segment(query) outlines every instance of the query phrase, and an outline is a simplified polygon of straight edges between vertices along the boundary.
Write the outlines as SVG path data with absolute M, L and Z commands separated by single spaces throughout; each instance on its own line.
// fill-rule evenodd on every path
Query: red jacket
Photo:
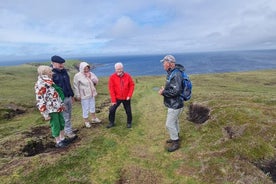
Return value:
M 110 76 L 108 86 L 109 86 L 109 90 L 112 104 L 113 103 L 116 103 L 116 99 L 122 100 L 126 100 L 128 96 L 129 97 L 131 98 L 133 94 L 135 85 L 133 81 L 131 76 L 128 73 L 124 72 L 125 73 L 121 76 L 119 76 L 115 73 Z

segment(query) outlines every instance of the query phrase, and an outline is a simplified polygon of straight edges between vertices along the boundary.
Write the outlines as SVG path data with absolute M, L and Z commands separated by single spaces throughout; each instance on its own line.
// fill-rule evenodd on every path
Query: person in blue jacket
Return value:
M 62 57 L 55 55 L 51 57 L 52 64 L 53 78 L 54 83 L 60 87 L 61 88 L 62 88 L 65 98 L 64 97 L 64 102 L 65 110 L 63 111 L 63 115 L 65 122 L 65 126 L 64 130 L 65 132 L 65 136 L 69 137 L 70 138 L 75 138 L 76 136 L 77 135 L 73 132 L 71 120 L 72 112 L 72 105 L 74 101 L 74 93 L 71 86 L 70 79 L 69 75 L 68 75 L 67 71 L 64 67 L 65 60 Z

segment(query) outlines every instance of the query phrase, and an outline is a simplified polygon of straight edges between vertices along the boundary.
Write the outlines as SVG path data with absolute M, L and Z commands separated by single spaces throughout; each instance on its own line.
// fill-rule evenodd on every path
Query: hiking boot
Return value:
M 106 127 L 106 128 L 110 128 L 115 126 L 115 124 L 113 123 L 109 123 Z
M 173 143 L 175 141 L 171 139 L 169 139 L 165 141 L 167 142 L 165 143 Z M 178 140 L 180 141 L 180 137 Z
M 131 128 L 132 127 L 131 123 L 128 123 L 127 126 L 127 128 Z
M 93 119 L 92 118 L 92 123 L 101 123 L 101 120 L 97 118 Z
M 65 136 L 71 139 L 71 138 L 75 138 L 76 137 L 76 133 L 75 135 L 72 131 L 72 133 L 66 133 Z
M 78 129 L 73 129 L 72 131 L 75 135 L 79 130 Z
M 173 140 L 172 145 L 168 148 L 168 152 L 172 152 L 180 148 L 179 140 Z
M 68 145 L 74 141 L 77 137 L 77 135 L 73 136 L 75 137 L 70 138 L 66 138 L 63 140 L 61 141 L 65 144 Z
M 168 139 L 167 141 L 166 139 L 166 143 L 173 143 L 173 140 L 172 139 Z M 178 132 L 178 139 L 180 142 L 180 137 Z
M 85 122 L 85 127 L 90 128 L 91 126 L 90 122 Z
M 63 148 L 67 147 L 67 144 L 63 141 L 61 141 L 54 146 L 57 148 Z
M 173 140 L 172 139 L 168 139 L 167 141 L 166 139 L 166 143 L 173 143 Z

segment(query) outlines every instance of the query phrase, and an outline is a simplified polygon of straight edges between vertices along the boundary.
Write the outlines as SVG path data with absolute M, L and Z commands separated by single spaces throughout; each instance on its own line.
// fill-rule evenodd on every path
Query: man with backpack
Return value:
M 164 70 L 167 71 L 167 76 L 166 80 L 165 87 L 162 86 L 158 93 L 163 96 L 164 96 L 164 104 L 168 109 L 167 113 L 166 126 L 167 129 L 170 137 L 171 138 L 166 141 L 166 143 L 170 144 L 167 150 L 170 152 L 172 152 L 180 148 L 180 141 L 179 134 L 180 130 L 179 121 L 179 117 L 181 113 L 183 110 L 184 104 L 182 94 L 184 90 L 183 81 L 184 79 L 182 73 L 186 69 L 181 65 L 176 63 L 175 57 L 171 55 L 167 55 L 159 62 L 163 63 Z

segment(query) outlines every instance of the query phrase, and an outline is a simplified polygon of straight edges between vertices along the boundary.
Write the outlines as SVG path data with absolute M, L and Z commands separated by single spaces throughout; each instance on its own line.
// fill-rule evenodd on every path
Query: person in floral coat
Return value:
M 36 105 L 38 109 L 39 110 L 46 121 L 50 121 L 50 123 L 52 135 L 55 139 L 56 143 L 56 147 L 61 148 L 65 147 L 67 146 L 69 142 L 65 139 L 64 132 L 64 124 L 65 124 L 62 112 L 64 109 L 63 103 L 64 95 L 61 88 L 59 87 L 53 82 L 52 77 L 52 68 L 48 66 L 40 65 L 37 70 L 38 74 L 38 79 L 35 85 Z

